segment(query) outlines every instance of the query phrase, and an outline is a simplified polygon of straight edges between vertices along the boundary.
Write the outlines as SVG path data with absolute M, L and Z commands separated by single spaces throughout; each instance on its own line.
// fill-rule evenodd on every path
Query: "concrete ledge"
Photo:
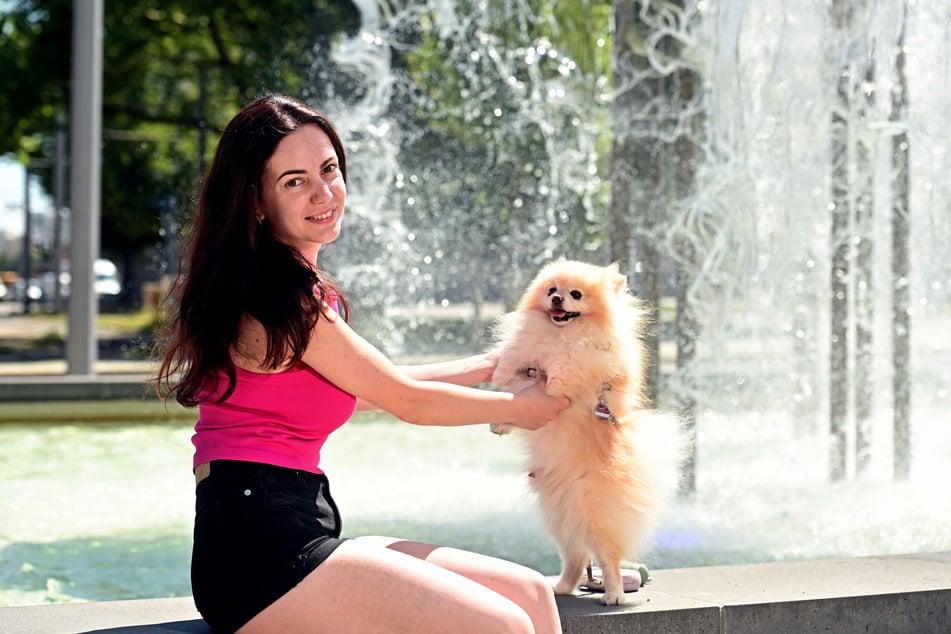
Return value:
M 951 631 L 951 553 L 859 558 L 659 570 L 650 584 L 629 596 L 627 605 L 612 608 L 599 605 L 597 594 L 559 599 L 565 634 L 617 634 L 636 631 L 735 634 L 786 634 L 796 632 L 946 634 Z
M 83 603 L 56 604 L 0 608 L 0 630 L 7 634 L 74 634 L 78 632 L 101 632 L 130 634 L 140 632 L 152 634 L 173 633 L 211 634 L 211 630 L 198 614 L 191 597 Z
M 597 593 L 558 598 L 565 634 L 608 634 L 636 632 L 668 633 L 757 634 L 814 632 L 903 634 L 945 634 L 951 630 L 951 553 L 660 570 L 655 572 L 653 582 L 630 596 L 626 605 L 608 608 L 599 604 Z M 181 598 L 0 608 L 0 628 L 5 634 L 98 632 L 123 633 L 173 633 L 210 634 L 210 630 L 199 617 L 190 598 Z
M 147 385 L 145 376 L 141 374 L 116 374 L 64 375 L 55 376 L 39 375 L 11 376 L 0 376 L 0 402 L 14 401 L 23 402 L 74 400 L 137 399 L 156 398 L 153 390 Z

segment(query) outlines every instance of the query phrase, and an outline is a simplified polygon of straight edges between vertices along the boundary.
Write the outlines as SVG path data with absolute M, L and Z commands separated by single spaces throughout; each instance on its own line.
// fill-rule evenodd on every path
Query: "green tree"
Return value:
M 203 0 L 156 2 L 149 0 L 112 0 L 105 7 L 103 52 L 102 251 L 117 256 L 134 256 L 158 242 L 160 220 L 156 202 L 162 199 L 189 200 L 217 132 L 246 101 L 267 91 L 319 95 L 321 90 L 346 91 L 346 86 L 307 86 L 316 63 L 330 63 L 319 56 L 335 36 L 357 30 L 360 16 L 353 4 L 344 0 L 272 0 L 265 4 L 247 0 L 237 0 L 224 4 Z M 51 159 L 55 113 L 69 111 L 73 0 L 14 1 L 0 18 L 0 143 L 0 154 L 13 153 L 23 162 L 38 158 Z M 44 175 L 49 189 L 52 175 Z

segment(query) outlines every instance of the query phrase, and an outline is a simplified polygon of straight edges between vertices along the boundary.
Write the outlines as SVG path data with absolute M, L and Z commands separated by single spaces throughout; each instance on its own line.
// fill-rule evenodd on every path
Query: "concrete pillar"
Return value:
M 100 171 L 101 151 L 103 0 L 74 0 L 71 114 L 71 190 L 72 234 L 70 260 L 71 285 L 68 318 L 67 358 L 68 374 L 94 374 L 98 351 L 95 325 L 98 304 L 94 289 L 94 261 L 99 256 L 100 240 L 100 200 L 101 188 Z

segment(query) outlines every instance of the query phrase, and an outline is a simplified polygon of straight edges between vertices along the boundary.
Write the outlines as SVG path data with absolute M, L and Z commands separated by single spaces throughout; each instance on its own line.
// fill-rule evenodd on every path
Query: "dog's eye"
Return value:
M 576 300 L 580 300 L 582 298 L 582 294 L 580 291 L 576 290 L 572 290 L 570 294 L 572 298 Z
M 550 296 L 557 292 L 557 288 L 555 287 L 550 287 L 548 290 L 548 296 Z

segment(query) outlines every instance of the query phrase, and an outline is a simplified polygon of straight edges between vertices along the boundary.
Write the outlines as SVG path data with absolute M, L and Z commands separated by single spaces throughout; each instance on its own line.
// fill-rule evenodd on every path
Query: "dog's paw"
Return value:
M 546 379 L 545 392 L 550 396 L 567 396 L 569 387 L 567 381 L 557 376 L 548 375 Z
M 626 597 L 623 591 L 620 592 L 616 591 L 609 591 L 604 593 L 600 600 L 603 605 L 620 605 L 626 602 Z
M 577 584 L 571 581 L 567 581 L 562 577 L 553 587 L 554 593 L 557 595 L 574 595 Z
M 492 423 L 489 427 L 491 432 L 500 436 L 508 434 L 512 431 L 513 425 L 509 423 Z

